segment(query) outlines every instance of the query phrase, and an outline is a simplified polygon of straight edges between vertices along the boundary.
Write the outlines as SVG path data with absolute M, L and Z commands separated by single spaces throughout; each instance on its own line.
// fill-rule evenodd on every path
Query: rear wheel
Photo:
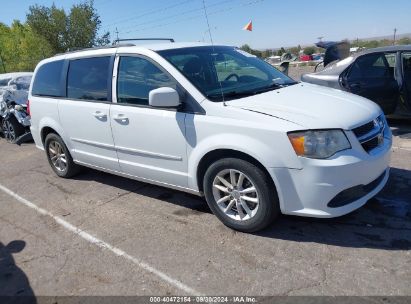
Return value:
M 14 116 L 10 116 L 6 119 L 3 119 L 2 124 L 2 130 L 4 137 L 8 142 L 13 143 L 14 143 L 16 139 L 25 133 L 25 129 L 17 120 Z
M 74 163 L 72 158 L 66 146 L 61 138 L 57 134 L 51 133 L 45 138 L 45 149 L 48 160 L 50 165 L 55 173 L 60 177 L 65 178 L 69 178 L 74 176 L 80 171 L 80 167 Z
M 232 158 L 228 158 L 219 160 L 211 165 L 206 172 L 204 178 L 204 191 L 207 202 L 210 208 L 217 217 L 227 226 L 236 230 L 247 232 L 254 232 L 265 228 L 272 223 L 279 213 L 279 207 L 278 198 L 273 184 L 271 180 L 263 170 L 256 166 L 244 160 Z

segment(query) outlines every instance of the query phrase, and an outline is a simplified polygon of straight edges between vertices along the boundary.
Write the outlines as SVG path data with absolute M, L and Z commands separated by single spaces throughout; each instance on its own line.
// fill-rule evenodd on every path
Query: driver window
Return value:
M 371 55 L 367 55 L 359 57 L 355 62 L 352 67 L 349 74 L 350 80 L 362 78 L 380 78 L 389 76 L 390 74 L 388 63 L 386 58 L 384 54 L 373 54 Z
M 117 102 L 136 105 L 149 105 L 149 91 L 162 87 L 168 87 L 177 89 L 177 84 L 171 77 L 153 63 L 143 58 L 137 57 L 120 57 L 117 86 Z

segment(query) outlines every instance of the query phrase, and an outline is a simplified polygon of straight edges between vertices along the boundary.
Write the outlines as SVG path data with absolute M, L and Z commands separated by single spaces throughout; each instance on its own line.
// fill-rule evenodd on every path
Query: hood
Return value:
M 374 103 L 362 97 L 349 93 L 338 90 L 316 85 L 299 83 L 295 85 L 261 94 L 226 102 L 226 105 L 275 117 L 289 121 L 307 129 L 313 129 L 336 128 L 349 130 L 376 118 L 381 112 L 380 108 Z

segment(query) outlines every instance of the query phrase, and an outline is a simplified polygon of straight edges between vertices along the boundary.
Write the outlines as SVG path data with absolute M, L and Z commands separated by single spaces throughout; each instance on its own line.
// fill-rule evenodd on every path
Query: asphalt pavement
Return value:
M 54 174 L 48 164 L 44 152 L 36 149 L 33 143 L 16 146 L 0 140 L 0 295 L 10 294 L 59 295 L 187 295 L 191 294 L 220 295 L 411 295 L 411 124 L 395 121 L 392 128 L 395 135 L 391 165 L 391 177 L 385 189 L 362 208 L 346 216 L 332 219 L 318 219 L 282 216 L 267 230 L 254 234 L 239 233 L 224 226 L 211 213 L 203 199 L 187 194 L 87 169 L 73 179 L 60 179 Z

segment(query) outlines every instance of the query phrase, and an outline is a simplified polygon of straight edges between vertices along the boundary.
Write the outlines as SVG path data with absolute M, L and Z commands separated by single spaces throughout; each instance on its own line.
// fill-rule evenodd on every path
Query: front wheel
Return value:
M 203 186 L 206 199 L 210 208 L 217 217 L 227 226 L 236 230 L 247 232 L 254 232 L 265 228 L 272 223 L 279 213 L 279 204 L 274 185 L 269 176 L 262 170 L 258 167 L 242 159 L 228 158 L 214 162 L 205 173 Z

